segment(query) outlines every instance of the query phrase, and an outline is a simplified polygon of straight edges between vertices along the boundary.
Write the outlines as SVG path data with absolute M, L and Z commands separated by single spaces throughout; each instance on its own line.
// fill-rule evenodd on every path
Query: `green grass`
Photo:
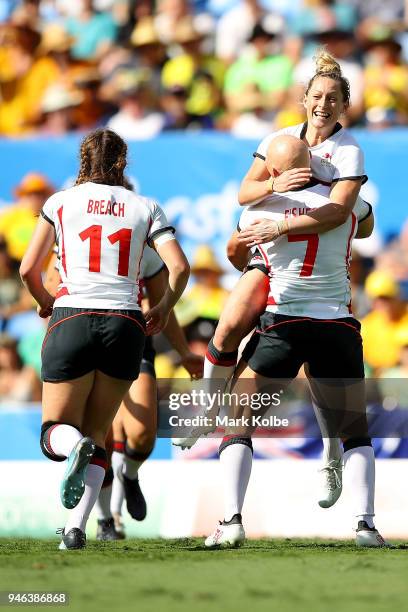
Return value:
M 58 540 L 50 541 L 11 539 L 0 539 L 0 590 L 66 591 L 70 598 L 69 606 L 60 610 L 95 612 L 133 610 L 140 612 L 196 612 L 271 611 L 356 612 L 399 611 L 405 609 L 408 550 L 403 544 L 393 549 L 357 549 L 350 543 L 332 541 L 270 540 L 248 541 L 241 549 L 207 551 L 199 539 L 165 540 L 133 540 L 117 543 L 102 543 L 90 541 L 85 551 L 57 551 Z

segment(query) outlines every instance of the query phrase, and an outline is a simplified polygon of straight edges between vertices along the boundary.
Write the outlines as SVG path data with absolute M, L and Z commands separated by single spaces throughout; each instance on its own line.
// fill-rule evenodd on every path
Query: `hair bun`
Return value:
M 316 65 L 316 74 L 327 74 L 329 73 L 334 74 L 338 74 L 338 76 L 342 76 L 341 68 L 339 64 L 332 55 L 328 53 L 325 49 L 320 49 L 314 57 Z

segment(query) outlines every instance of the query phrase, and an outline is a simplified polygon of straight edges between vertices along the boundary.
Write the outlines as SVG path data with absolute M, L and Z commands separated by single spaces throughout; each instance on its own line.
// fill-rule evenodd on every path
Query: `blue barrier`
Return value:
M 39 438 L 41 423 L 41 410 L 39 404 L 27 404 L 22 407 L 0 405 L 0 460 L 46 460 L 40 451 Z M 304 404 L 291 409 L 291 416 L 296 424 L 298 433 L 292 437 L 282 437 L 262 438 L 255 438 L 255 457 L 261 459 L 270 459 L 283 456 L 312 459 L 320 457 L 322 446 L 319 429 L 313 411 L 309 405 Z M 371 405 L 369 409 L 371 430 L 375 436 L 380 432 L 389 437 L 372 439 L 377 458 L 408 458 L 408 438 L 403 436 L 408 436 L 408 413 L 406 408 L 398 408 L 392 411 L 385 410 L 381 405 Z M 174 455 L 170 439 L 158 438 L 151 459 L 171 459 Z M 200 444 L 199 448 L 195 447 L 195 457 L 202 459 L 216 459 L 218 455 L 218 444 Z M 182 456 L 188 460 L 188 452 Z M 258 446 L 258 440 L 262 440 L 262 444 Z M 175 452 L 176 457 L 180 457 L 180 453 Z
M 17 406 L 0 406 L 0 432 L 1 436 L 0 453 L 0 460 L 47 460 L 41 452 L 39 444 L 39 440 L 41 425 L 41 407 L 37 404 L 28 404 L 23 407 Z M 171 444 L 169 439 L 158 439 L 150 459 L 167 459 L 171 458 Z
M 167 134 L 150 141 L 129 142 L 129 173 L 137 189 L 143 194 L 156 198 L 165 209 L 171 221 L 177 225 L 178 235 L 188 256 L 200 242 L 213 244 L 222 261 L 226 263 L 224 251 L 226 242 L 235 226 L 240 212 L 237 202 L 238 185 L 252 161 L 252 154 L 258 143 L 251 140 L 238 140 L 227 134 L 206 132 L 201 134 Z M 364 191 L 365 197 L 376 205 L 377 227 L 385 237 L 399 232 L 406 219 L 406 202 L 408 198 L 408 183 L 401 179 L 405 174 L 408 129 L 394 129 L 382 132 L 353 131 L 365 154 L 367 172 L 370 180 Z M 12 191 L 25 173 L 35 170 L 47 174 L 58 188 L 69 185 L 78 170 L 78 134 L 61 138 L 46 138 L 14 140 L 0 139 L 0 159 L 3 167 L 8 169 L 3 175 L 0 187 L 0 204 L 13 200 Z

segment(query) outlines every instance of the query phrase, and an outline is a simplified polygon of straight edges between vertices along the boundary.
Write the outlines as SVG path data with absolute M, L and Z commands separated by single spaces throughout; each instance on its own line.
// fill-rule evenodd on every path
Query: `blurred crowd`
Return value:
M 360 125 L 375 129 L 408 124 L 408 56 L 407 9 L 405 0 L 77 0 L 0 0 L 0 135 L 11 137 L 34 135 L 58 135 L 107 125 L 128 139 L 148 139 L 164 131 L 211 129 L 229 131 L 241 137 L 260 138 L 271 131 L 303 121 L 302 92 L 314 69 L 312 57 L 317 47 L 324 45 L 339 61 L 351 87 L 352 104 L 343 122 L 348 125 Z
M 0 403 L 39 401 L 41 395 L 40 374 L 40 355 L 47 322 L 39 318 L 31 297 L 22 285 L 18 273 L 19 264 L 26 249 L 41 209 L 46 200 L 56 189 L 44 175 L 30 172 L 14 189 L 15 203 L 0 210 Z M 375 257 L 365 257 L 354 251 L 350 269 L 353 313 L 361 320 L 367 376 L 384 379 L 384 390 L 391 388 L 395 392 L 395 379 L 408 379 L 408 223 Z M 191 262 L 192 281 L 176 309 L 177 317 L 185 332 L 192 352 L 204 355 L 209 340 L 213 335 L 228 293 L 223 284 L 224 275 L 233 269 L 224 270 L 209 245 L 199 245 L 194 253 Z M 154 338 L 157 350 L 156 366 L 158 379 L 188 378 L 187 372 L 180 366 L 178 357 L 160 334 Z M 400 398 L 408 408 L 408 391 L 405 384 L 400 389 Z

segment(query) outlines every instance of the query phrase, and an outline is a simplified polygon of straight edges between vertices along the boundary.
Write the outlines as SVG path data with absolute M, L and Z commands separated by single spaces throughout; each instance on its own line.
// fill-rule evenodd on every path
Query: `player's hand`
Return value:
M 278 223 L 276 221 L 268 219 L 258 219 L 251 223 L 245 230 L 241 231 L 238 237 L 239 241 L 244 243 L 248 247 L 250 247 L 269 242 L 275 240 L 280 234 Z
M 165 308 L 159 303 L 144 314 L 145 319 L 146 323 L 146 335 L 150 336 L 159 333 L 167 324 L 169 316 L 169 310 Z
M 290 170 L 285 171 L 281 174 L 275 178 L 273 185 L 273 191 L 276 192 L 281 193 L 302 187 L 308 183 L 312 177 L 312 173 L 310 168 L 295 168 Z
M 181 363 L 188 372 L 192 380 L 203 378 L 204 361 L 203 357 L 192 352 L 189 352 L 181 358 Z
M 47 318 L 51 316 L 53 309 L 53 305 L 55 300 L 56 299 L 51 296 L 50 295 L 50 299 L 46 300 L 43 304 L 38 304 L 37 307 L 37 311 L 38 315 L 42 318 Z

